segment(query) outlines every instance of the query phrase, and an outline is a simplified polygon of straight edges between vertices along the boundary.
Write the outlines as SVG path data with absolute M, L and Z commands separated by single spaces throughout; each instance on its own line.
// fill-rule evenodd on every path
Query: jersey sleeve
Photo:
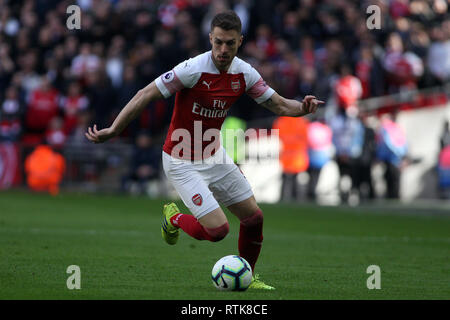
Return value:
M 276 92 L 268 86 L 256 69 L 251 66 L 247 76 L 246 82 L 247 86 L 246 85 L 247 90 L 246 93 L 259 104 L 264 102 L 272 96 Z
M 192 88 L 197 82 L 201 75 L 199 72 L 195 72 L 193 62 L 191 58 L 179 64 L 171 70 L 163 74 L 155 79 L 155 83 L 162 95 L 166 98 L 170 97 L 173 94 L 185 88 Z

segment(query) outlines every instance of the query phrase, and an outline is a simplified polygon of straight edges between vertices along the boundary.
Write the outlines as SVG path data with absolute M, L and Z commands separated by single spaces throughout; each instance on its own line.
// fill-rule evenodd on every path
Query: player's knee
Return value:
M 263 221 L 263 214 L 262 210 L 258 208 L 257 210 L 253 212 L 253 214 L 241 220 L 241 223 L 246 226 L 253 226 L 262 225 Z
M 211 238 L 210 240 L 213 242 L 216 242 L 221 240 L 224 239 L 229 232 L 229 223 L 227 222 L 221 226 L 217 228 L 205 228 L 207 232 Z

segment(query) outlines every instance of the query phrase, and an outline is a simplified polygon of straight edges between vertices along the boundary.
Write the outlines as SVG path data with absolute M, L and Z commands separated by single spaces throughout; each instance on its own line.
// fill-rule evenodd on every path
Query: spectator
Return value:
M 108 50 L 108 56 L 105 67 L 108 75 L 111 80 L 114 87 L 119 89 L 122 84 L 123 71 L 124 67 L 124 61 L 123 52 L 125 44 L 124 38 L 120 36 L 116 36 L 113 40 L 111 45 Z
M 125 66 L 123 75 L 122 84 L 117 91 L 117 100 L 116 109 L 118 110 L 125 106 L 128 101 L 136 94 L 141 87 L 139 86 L 138 79 L 135 68 L 131 65 Z M 130 125 L 127 129 L 129 131 L 128 134 L 134 140 L 140 128 L 139 119 L 135 119 Z
M 277 49 L 279 53 L 278 61 L 276 65 L 277 71 L 277 77 L 279 84 L 281 87 L 279 91 L 281 95 L 282 94 L 286 96 L 294 96 L 297 94 L 299 86 L 299 75 L 301 71 L 301 66 L 296 56 L 292 50 L 290 50 L 287 44 L 284 40 L 278 40 L 277 43 Z
M 286 12 L 283 18 L 282 35 L 283 39 L 285 39 L 288 43 L 291 49 L 292 48 L 296 48 L 299 39 L 301 35 L 299 25 L 299 16 L 297 12 L 295 11 L 290 11 Z
M 39 145 L 34 150 L 25 160 L 25 171 L 27 175 L 27 183 L 30 188 L 35 191 L 46 191 L 53 195 L 57 195 L 59 192 L 59 188 L 65 169 L 65 160 L 63 156 L 55 152 L 47 145 Z
M 94 113 L 94 123 L 100 127 L 104 127 L 110 124 L 114 112 L 116 95 L 110 79 L 105 72 L 103 68 L 101 68 L 97 71 L 93 71 L 86 74 L 86 89 L 90 104 Z
M 89 104 L 89 100 L 86 96 L 82 94 L 82 89 L 80 85 L 77 81 L 74 81 L 69 84 L 67 91 L 67 95 L 61 98 L 60 105 L 63 111 L 64 119 L 64 131 L 66 135 L 70 135 L 73 131 L 77 125 L 78 121 L 77 117 L 80 111 L 88 110 Z
M 264 24 L 262 24 L 256 27 L 256 36 L 254 40 L 246 44 L 245 49 L 246 54 L 259 60 L 259 61 L 263 61 L 267 59 L 273 60 L 278 53 L 277 51 L 275 39 L 269 26 Z
M 88 73 L 92 73 L 96 72 L 99 68 L 101 62 L 99 57 L 92 52 L 92 47 L 90 43 L 83 43 L 81 46 L 80 53 L 73 58 L 71 65 L 71 74 L 78 78 L 84 79 Z
M 10 47 L 8 44 L 0 42 L 0 89 L 1 90 L 1 88 L 6 88 L 12 77 L 15 66 L 15 64 L 12 58 L 11 59 Z M 2 93 L 1 91 L 0 91 L 0 97 Z
M 395 122 L 394 118 L 389 115 L 385 115 L 382 119 L 377 134 L 377 147 L 376 151 L 377 159 L 383 162 L 386 168 L 384 176 L 387 187 L 386 197 L 390 199 L 398 199 L 400 194 L 400 177 L 402 169 L 405 167 L 405 160 L 407 153 L 407 142 L 405 133 L 401 127 Z
M 183 61 L 183 57 L 186 57 L 187 53 L 182 50 L 184 49 L 175 42 L 175 35 L 171 32 L 165 29 L 160 28 L 156 31 L 155 36 L 154 42 L 155 46 L 155 52 L 158 57 L 158 62 L 163 69 L 167 70 L 174 66 Z
M 375 198 L 375 194 L 374 183 L 372 179 L 372 167 L 375 161 L 376 157 L 376 136 L 375 131 L 370 124 L 369 117 L 362 118 L 362 122 L 364 129 L 364 136 L 362 150 L 361 154 L 357 162 L 359 172 L 357 176 L 358 176 L 359 180 L 355 183 L 361 200 L 371 200 Z
M 210 32 L 210 28 L 211 22 L 214 16 L 220 12 L 221 12 L 225 11 L 229 9 L 227 4 L 226 1 L 222 0 L 212 0 L 211 3 L 206 12 L 201 23 L 201 31 L 203 35 L 202 39 L 203 38 L 207 39 Z
M 130 168 L 130 171 L 127 176 L 123 178 L 123 189 L 131 192 L 133 183 L 137 185 L 137 192 L 141 194 L 147 194 L 148 183 L 153 180 L 158 179 L 160 174 L 160 150 L 155 146 L 149 133 L 145 132 L 140 132 L 136 139 L 136 145 L 134 151 Z
M 302 199 L 304 197 L 306 189 L 299 185 L 297 180 L 299 173 L 306 172 L 309 165 L 308 150 L 308 120 L 303 117 L 296 118 L 286 117 L 278 117 L 273 124 L 273 129 L 279 129 L 280 147 L 280 162 L 282 170 L 282 179 L 281 200 L 294 201 Z
M 8 7 L 5 7 L 0 13 L 0 32 L 4 32 L 7 36 L 12 37 L 16 35 L 20 27 L 19 21 L 15 18 L 16 17 L 11 16 L 11 9 L 10 11 Z
M 341 198 L 344 202 L 348 202 L 352 204 L 353 199 L 359 200 L 354 197 L 359 197 L 357 190 L 357 183 L 360 179 L 359 174 L 359 170 L 357 164 L 363 150 L 364 128 L 358 116 L 358 110 L 355 106 L 354 108 L 339 108 L 337 114 L 331 119 L 330 124 L 333 134 L 333 141 L 336 151 L 335 156 L 339 171 L 340 179 L 340 192 Z
M 418 78 L 423 75 L 423 62 L 416 54 L 404 50 L 404 46 L 403 41 L 399 34 L 394 32 L 389 35 L 387 42 L 387 48 L 383 63 L 385 69 L 387 73 L 388 85 L 388 93 L 395 93 L 404 89 L 416 89 L 417 87 Z
M 434 15 L 434 19 L 438 21 L 443 21 L 447 19 L 448 19 L 449 8 L 449 4 L 448 1 L 444 0 L 432 0 L 432 8 Z
M 445 82 L 450 80 L 450 32 L 446 33 L 444 28 L 442 28 L 444 22 L 441 26 L 437 26 L 432 29 L 432 37 L 433 41 L 429 49 L 427 63 L 429 69 L 431 73 L 435 79 L 435 84 L 442 84 Z
M 72 35 L 66 38 L 63 45 L 63 54 L 64 64 L 69 66 L 77 55 L 79 46 L 79 39 Z
M 55 117 L 51 119 L 50 123 L 45 135 L 46 140 L 47 144 L 56 150 L 62 150 L 63 147 L 66 142 L 67 138 L 63 125 L 64 123 L 63 119 L 60 117 Z
M 439 196 L 443 199 L 450 199 L 450 145 L 446 145 L 439 153 L 438 168 L 438 180 Z
M 345 64 L 341 66 L 341 74 L 340 78 L 336 81 L 335 88 L 336 101 L 338 108 L 345 109 L 353 109 L 348 112 L 354 113 L 358 111 L 353 110 L 357 108 L 357 101 L 361 98 L 362 94 L 362 88 L 360 80 L 357 77 L 353 76 L 349 65 Z
M 334 92 L 334 86 L 335 82 L 339 76 L 338 71 L 339 73 L 338 66 L 340 65 L 343 54 L 343 49 L 342 44 L 339 40 L 335 39 L 331 39 L 326 41 L 324 46 L 316 51 L 317 80 L 318 79 L 316 83 L 317 92 L 316 92 L 319 97 L 326 100 L 331 97 Z
M 447 146 L 449 146 L 450 144 L 450 127 L 449 122 L 447 119 L 444 123 L 444 127 L 443 132 L 440 139 L 440 146 L 441 150 Z
M 440 139 L 440 150 L 438 160 L 437 172 L 438 176 L 438 180 L 439 196 L 444 199 L 450 199 L 450 129 L 449 122 L 447 119 L 444 124 L 444 129 Z
M 312 37 L 308 36 L 304 36 L 300 38 L 299 50 L 298 48 L 297 52 L 297 56 L 302 64 L 303 66 L 307 66 L 314 67 L 316 62 L 315 59 L 316 59 L 314 47 L 314 40 Z
M 383 82 L 383 71 L 380 63 L 376 57 L 374 56 L 372 48 L 369 46 L 364 46 L 360 48 L 359 55 L 355 68 L 355 74 L 361 82 L 362 90 L 361 98 L 364 99 L 376 96 L 382 95 L 384 91 Z
M 233 0 L 234 4 L 232 10 L 236 12 L 240 19 L 242 24 L 242 33 L 245 37 L 247 34 L 250 22 L 250 13 L 249 11 L 250 1 L 246 0 Z
M 298 73 L 300 78 L 299 80 L 298 99 L 302 99 L 305 95 L 311 94 L 317 96 L 318 96 L 317 91 L 318 91 L 317 86 L 318 88 L 317 81 L 317 73 L 314 67 L 307 65 L 302 68 L 302 71 Z
M 155 20 L 152 14 L 146 10 L 140 10 L 136 15 L 135 19 L 135 23 L 131 30 L 126 33 L 126 35 L 131 37 L 134 41 L 146 43 L 151 42 L 154 35 L 153 32 L 148 32 L 155 29 Z
M 420 57 L 425 62 L 429 49 L 431 40 L 428 34 L 423 26 L 419 24 L 415 23 L 416 24 L 412 24 L 411 29 L 408 45 L 411 49 L 411 51 Z
M 77 144 L 75 145 L 85 144 L 88 149 L 90 145 L 85 137 L 85 133 L 89 125 L 92 121 L 91 111 L 87 110 L 80 110 L 77 115 L 77 124 L 75 128 L 73 129 L 72 133 L 68 138 L 68 143 L 71 144 Z
M 6 141 L 13 142 L 18 141 L 23 130 L 21 120 L 24 109 L 23 104 L 19 97 L 18 88 L 11 86 L 6 89 L 6 95 L 0 109 L 0 141 Z
M 395 19 L 409 15 L 410 12 L 409 7 L 409 0 L 394 0 L 392 1 L 391 1 L 389 9 L 391 16 Z
M 332 141 L 332 129 L 322 120 L 317 120 L 308 124 L 308 151 L 309 163 L 308 172 L 309 176 L 308 189 L 308 198 L 314 200 L 316 197 L 316 189 L 322 169 L 332 158 L 334 154 L 334 147 Z
M 339 120 L 339 115 L 334 123 L 333 128 L 336 134 L 342 135 L 338 148 L 337 155 L 337 161 L 341 176 L 348 174 L 351 179 L 351 190 L 348 195 L 345 190 L 340 194 L 349 201 L 364 198 L 374 199 L 374 191 L 371 176 L 371 169 L 375 151 L 373 141 L 375 137 L 374 131 L 363 123 L 359 117 L 359 111 L 358 102 L 364 93 L 363 88 L 359 79 L 351 74 L 351 70 L 349 66 L 345 64 L 341 67 L 341 76 L 338 80 L 335 86 L 336 96 L 336 101 L 340 110 L 345 110 L 345 116 Z M 343 145 L 346 139 L 355 150 L 347 150 Z M 366 51 L 366 58 L 371 59 L 370 51 Z M 367 86 L 370 81 L 367 77 L 363 77 Z M 347 196 L 353 196 L 353 199 L 347 198 Z
M 59 98 L 59 94 L 57 90 L 53 88 L 46 76 L 42 76 L 39 88 L 33 91 L 30 96 L 25 116 L 25 126 L 28 131 L 34 133 L 40 138 L 42 138 L 49 125 L 52 118 L 58 115 L 59 111 L 58 102 Z
M 39 87 L 43 77 L 39 75 L 37 71 L 38 69 L 38 53 L 35 49 L 31 49 L 25 53 L 18 58 L 18 63 L 20 70 L 14 74 L 12 81 L 16 84 L 20 84 L 21 88 L 25 93 L 25 95 L 28 95 Z

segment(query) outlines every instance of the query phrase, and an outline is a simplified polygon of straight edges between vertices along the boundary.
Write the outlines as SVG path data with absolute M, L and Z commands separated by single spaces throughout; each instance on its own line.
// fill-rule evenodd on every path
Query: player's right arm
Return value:
M 138 116 L 150 102 L 163 98 L 163 96 L 153 80 L 149 85 L 138 91 L 135 95 L 120 112 L 110 127 L 98 130 L 95 124 L 92 128 L 88 126 L 88 130 L 85 135 L 89 141 L 96 143 L 102 143 L 120 134 L 128 125 L 128 124 Z
M 191 88 L 200 77 L 200 73 L 193 72 L 193 68 L 192 58 L 177 65 L 174 69 L 163 74 L 144 88 L 140 90 L 136 94 L 121 111 L 110 127 L 98 131 L 95 124 L 93 128 L 89 127 L 85 137 L 95 143 L 102 143 L 120 134 L 126 128 L 129 123 L 137 117 L 150 102 L 163 98 L 167 98 L 176 92 L 186 87 Z

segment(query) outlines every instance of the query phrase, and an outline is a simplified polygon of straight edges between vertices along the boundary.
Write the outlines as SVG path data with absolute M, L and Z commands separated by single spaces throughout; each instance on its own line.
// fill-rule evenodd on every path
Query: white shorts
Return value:
M 228 156 L 222 146 L 214 155 L 202 163 L 197 163 L 186 160 L 177 159 L 163 151 L 162 155 L 164 172 L 169 180 L 177 191 L 185 205 L 197 219 L 199 219 L 219 207 L 219 203 L 226 206 L 245 200 L 253 196 L 250 184 L 237 166 Z M 227 157 L 226 163 L 217 163 L 218 157 Z

